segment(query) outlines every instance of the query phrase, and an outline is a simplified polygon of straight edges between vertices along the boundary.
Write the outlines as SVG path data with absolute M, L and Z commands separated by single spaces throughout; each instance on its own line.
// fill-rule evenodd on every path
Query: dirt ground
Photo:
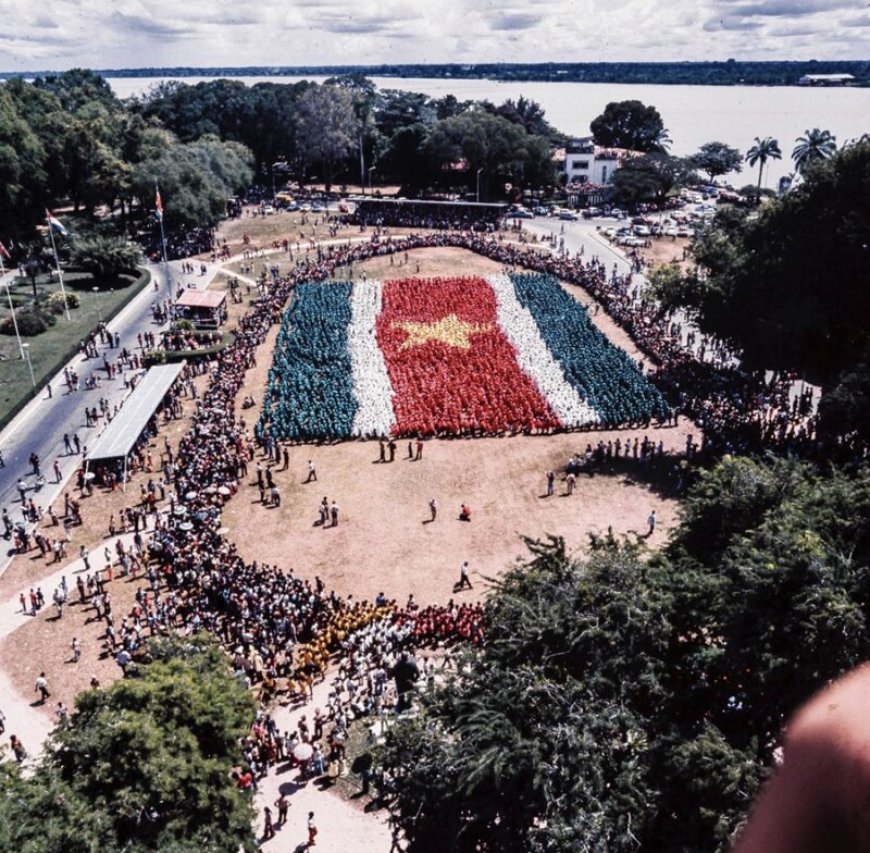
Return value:
M 692 241 L 688 238 L 680 237 L 673 238 L 665 237 L 652 238 L 650 247 L 638 249 L 650 269 L 665 264 L 678 263 L 684 270 L 688 270 L 694 266 L 692 260 L 684 257 L 684 253 Z

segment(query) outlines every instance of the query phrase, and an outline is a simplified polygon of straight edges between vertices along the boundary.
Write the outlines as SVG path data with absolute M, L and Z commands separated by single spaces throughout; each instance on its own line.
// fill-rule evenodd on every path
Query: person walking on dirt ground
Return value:
M 308 460 L 308 476 L 304 483 L 315 481 L 317 481 L 317 475 L 315 466 L 312 460 Z
M 429 500 L 429 505 L 431 516 L 431 520 L 433 523 L 436 519 L 437 513 L 437 502 L 434 497 Z
M 20 764 L 27 758 L 27 754 L 19 738 L 14 734 L 10 736 L 10 747 L 12 750 L 16 760 Z
M 464 561 L 461 565 L 460 572 L 460 579 L 455 588 L 458 591 L 464 589 L 472 589 L 473 587 L 469 575 L 468 561 Z
M 44 704 L 47 699 L 51 695 L 48 687 L 48 683 L 44 672 L 41 672 L 35 683 L 35 691 L 40 693 L 40 704 Z
M 307 844 L 309 848 L 316 845 L 316 838 L 318 831 L 314 819 L 314 812 L 310 811 L 308 815 L 307 827 L 308 829 L 308 840 Z

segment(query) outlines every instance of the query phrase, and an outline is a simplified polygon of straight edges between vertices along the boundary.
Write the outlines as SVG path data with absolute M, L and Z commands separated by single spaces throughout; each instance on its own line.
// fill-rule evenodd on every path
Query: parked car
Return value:
M 566 210 L 561 212 L 558 218 L 564 221 L 577 221 L 579 217 L 575 212 Z
M 263 207 L 263 213 L 266 215 L 272 215 L 276 213 L 276 209 L 272 204 L 268 204 Z
M 537 206 L 533 208 L 533 214 L 540 216 L 547 216 L 549 213 L 549 208 L 542 206 Z
M 510 210 L 507 214 L 509 218 L 520 219 L 529 219 L 533 218 L 533 214 L 529 211 L 521 208 Z

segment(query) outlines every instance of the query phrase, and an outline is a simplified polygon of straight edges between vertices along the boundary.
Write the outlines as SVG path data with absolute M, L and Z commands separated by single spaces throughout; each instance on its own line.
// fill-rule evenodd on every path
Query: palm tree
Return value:
M 812 163 L 824 161 L 832 157 L 837 148 L 836 139 L 828 130 L 815 129 L 805 131 L 805 135 L 796 139 L 796 145 L 791 154 L 797 171 L 801 176 Z
M 763 169 L 769 159 L 781 159 L 782 155 L 779 145 L 778 140 L 768 137 L 762 139 L 755 137 L 755 143 L 747 152 L 745 156 L 746 161 L 752 166 L 759 162 L 758 193 L 760 198 L 760 194 L 762 175 Z

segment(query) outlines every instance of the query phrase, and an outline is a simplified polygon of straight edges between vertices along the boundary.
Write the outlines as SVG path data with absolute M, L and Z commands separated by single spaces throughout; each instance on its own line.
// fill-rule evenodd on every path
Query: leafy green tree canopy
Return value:
M 830 159 L 836 150 L 836 138 L 827 130 L 814 129 L 806 131 L 804 137 L 798 137 L 792 155 L 798 173 L 803 175 L 807 168 L 815 163 Z
M 308 90 L 299 98 L 297 123 L 301 156 L 310 165 L 319 164 L 323 171 L 323 177 L 328 191 L 333 180 L 335 165 L 357 147 L 359 122 L 352 93 L 346 88 L 323 85 Z
M 91 273 L 98 282 L 113 280 L 121 273 L 134 270 L 141 258 L 141 250 L 138 246 L 118 237 L 95 235 L 89 237 L 77 238 L 73 244 L 72 264 Z
M 723 143 L 715 141 L 703 144 L 698 151 L 689 158 L 692 165 L 699 170 L 707 173 L 712 181 L 717 177 L 732 171 L 740 172 L 742 168 L 743 156 L 739 150 Z
M 807 172 L 805 181 L 779 200 L 766 205 L 755 219 L 730 211 L 718 214 L 712 227 L 700 235 L 693 247 L 693 255 L 706 274 L 703 278 L 688 276 L 683 293 L 673 292 L 675 302 L 693 311 L 702 328 L 735 346 L 751 368 L 793 370 L 824 386 L 830 386 L 842 372 L 865 357 L 870 308 L 870 218 L 866 202 L 870 195 L 870 141 L 853 143 Z
M 591 121 L 590 128 L 596 144 L 607 147 L 615 147 L 644 152 L 663 152 L 669 140 L 661 115 L 655 107 L 645 105 L 636 99 L 608 103 L 603 113 Z
M 43 764 L 27 779 L 8 777 L 0 780 L 0 839 L 6 833 L 5 849 L 19 849 L 44 853 L 84 853 L 98 849 L 110 853 L 146 851 L 255 851 L 252 827 L 253 812 L 249 797 L 235 786 L 230 770 L 241 760 L 240 739 L 247 733 L 255 709 L 247 690 L 233 677 L 225 655 L 213 641 L 183 638 L 153 644 L 157 661 L 139 668 L 139 676 L 123 679 L 107 690 L 87 691 L 78 697 L 70 728 L 56 730 Z
M 755 167 L 756 162 L 759 166 L 759 172 L 757 186 L 757 193 L 760 194 L 764 167 L 768 161 L 773 159 L 778 160 L 783 156 L 778 141 L 771 137 L 766 137 L 762 139 L 756 136 L 754 145 L 749 148 L 745 156 L 745 158 L 751 167 Z
M 660 206 L 675 187 L 695 182 L 696 177 L 690 162 L 683 158 L 673 157 L 665 153 L 653 153 L 627 158 L 619 169 L 614 172 L 612 179 L 614 200 L 620 204 L 630 208 L 640 203 L 654 203 Z

